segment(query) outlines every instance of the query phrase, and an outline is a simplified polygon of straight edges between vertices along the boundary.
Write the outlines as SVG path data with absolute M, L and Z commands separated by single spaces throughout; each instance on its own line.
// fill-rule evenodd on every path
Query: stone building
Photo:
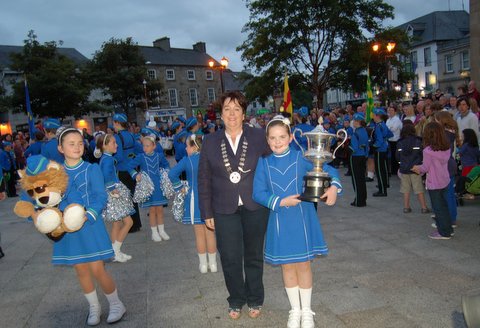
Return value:
M 178 116 L 188 117 L 196 114 L 196 112 L 206 110 L 209 104 L 215 101 L 222 92 L 221 76 L 223 69 L 219 63 L 206 53 L 206 45 L 203 41 L 195 43 L 191 49 L 175 48 L 171 47 L 169 37 L 164 37 L 154 41 L 152 46 L 140 46 L 140 51 L 146 62 L 148 78 L 159 80 L 163 86 L 162 90 L 150 90 L 147 83 L 145 86 L 147 97 L 152 106 L 148 108 L 148 117 L 154 117 L 158 121 L 167 123 Z M 212 59 L 214 63 L 213 68 L 208 65 Z
M 438 68 L 438 88 L 450 94 L 457 94 L 457 88 L 461 86 L 467 85 L 470 78 L 471 63 L 470 58 L 470 38 L 468 36 L 463 38 L 439 43 L 437 48 Z

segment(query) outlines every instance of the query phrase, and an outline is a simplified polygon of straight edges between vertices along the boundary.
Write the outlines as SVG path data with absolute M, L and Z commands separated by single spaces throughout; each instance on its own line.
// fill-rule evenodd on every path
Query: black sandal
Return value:
M 235 308 L 229 307 L 228 310 L 228 314 L 231 319 L 236 320 L 240 318 L 241 314 L 241 309 L 239 308 Z
M 249 306 L 249 310 L 248 313 L 249 317 L 254 319 L 259 317 L 261 313 L 262 306 Z

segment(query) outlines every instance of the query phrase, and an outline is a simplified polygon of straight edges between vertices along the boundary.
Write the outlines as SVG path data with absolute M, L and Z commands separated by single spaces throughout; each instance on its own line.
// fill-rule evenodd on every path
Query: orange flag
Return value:
M 288 76 L 289 75 L 285 74 L 284 84 L 284 88 L 283 107 L 283 111 L 289 113 L 290 113 L 290 118 L 292 118 L 293 114 L 293 107 L 291 95 L 288 83 Z

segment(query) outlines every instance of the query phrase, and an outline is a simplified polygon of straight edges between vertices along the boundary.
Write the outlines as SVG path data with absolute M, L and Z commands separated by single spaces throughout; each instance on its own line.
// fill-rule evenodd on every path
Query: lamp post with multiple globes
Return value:
M 148 106 L 147 89 L 147 81 L 144 79 L 142 83 L 143 84 L 144 94 L 145 106 L 145 110 L 148 110 Z
M 228 67 L 229 61 L 224 55 L 220 61 L 220 66 L 215 66 L 215 61 L 214 59 L 210 59 L 208 62 L 209 67 L 213 69 L 218 69 L 220 72 L 220 77 L 221 89 L 222 95 L 224 92 L 223 73 L 224 70 Z
M 377 42 L 374 42 L 372 46 L 372 52 L 380 54 L 384 54 L 386 70 L 386 91 L 390 90 L 389 76 L 390 68 L 390 62 L 388 58 L 393 55 L 393 52 L 396 46 L 396 42 L 388 42 L 385 47 L 386 48 L 383 48 L 381 43 Z

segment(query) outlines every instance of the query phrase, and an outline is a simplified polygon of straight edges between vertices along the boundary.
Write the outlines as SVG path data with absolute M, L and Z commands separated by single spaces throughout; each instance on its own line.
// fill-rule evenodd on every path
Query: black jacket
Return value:
M 242 134 L 236 155 L 234 155 L 225 134 L 225 130 L 219 130 L 214 133 L 205 136 L 200 154 L 198 177 L 198 188 L 200 213 L 203 219 L 214 218 L 214 213 L 227 214 L 234 214 L 238 207 L 238 200 L 240 196 L 245 207 L 250 210 L 256 210 L 262 206 L 253 201 L 252 197 L 253 187 L 253 180 L 258 160 L 261 156 L 265 155 L 271 152 L 266 140 L 265 131 L 262 129 L 254 128 L 244 125 Z M 248 144 L 246 155 L 246 160 L 243 169 L 247 173 L 241 173 L 241 179 L 239 183 L 235 184 L 230 181 L 229 174 L 226 169 L 222 158 L 221 145 L 222 140 L 226 142 L 227 156 L 232 167 L 237 169 L 242 151 L 242 143 L 246 137 Z
M 410 136 L 400 139 L 397 144 L 396 158 L 399 163 L 399 171 L 403 174 L 415 174 L 410 170 L 414 165 L 418 165 L 422 163 L 423 159 L 422 149 L 422 138 L 415 136 Z

